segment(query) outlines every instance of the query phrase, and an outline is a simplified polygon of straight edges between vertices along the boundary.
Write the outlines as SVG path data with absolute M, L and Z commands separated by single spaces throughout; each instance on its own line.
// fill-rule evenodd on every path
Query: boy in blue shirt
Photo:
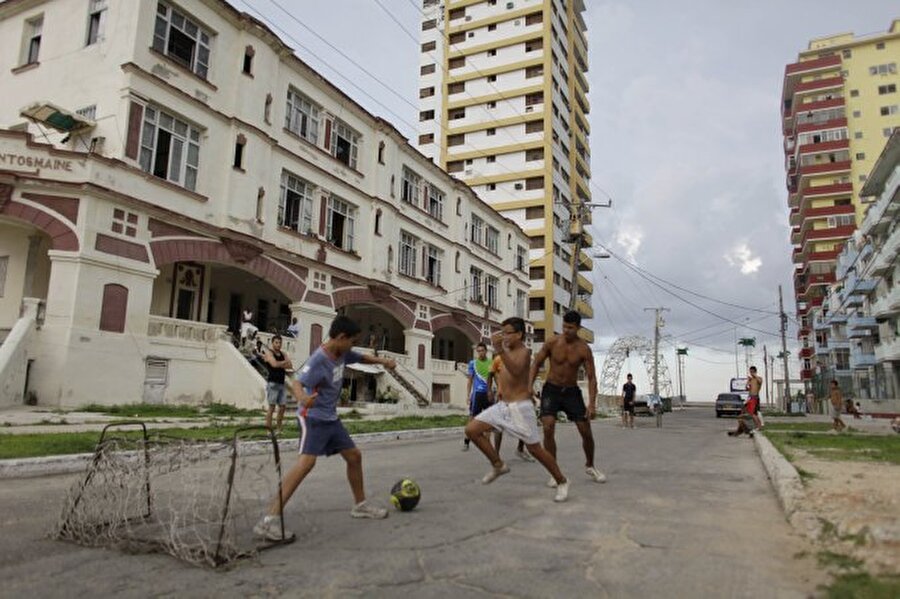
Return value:
M 355 501 L 351 516 L 357 518 L 387 518 L 387 509 L 367 504 L 364 490 L 361 453 L 352 440 L 338 417 L 336 409 L 342 386 L 344 365 L 353 363 L 380 364 L 390 369 L 396 368 L 395 360 L 356 353 L 352 349 L 360 331 L 359 325 L 346 316 L 339 316 L 331 323 L 328 341 L 315 351 L 291 382 L 291 390 L 298 402 L 298 422 L 300 430 L 299 456 L 297 462 L 286 474 L 282 483 L 281 498 L 275 497 L 270 504 L 268 513 L 253 529 L 254 534 L 271 541 L 279 541 L 291 538 L 293 534 L 282 528 L 282 507 L 313 468 L 319 456 L 328 456 L 339 453 L 347 463 L 347 476 Z

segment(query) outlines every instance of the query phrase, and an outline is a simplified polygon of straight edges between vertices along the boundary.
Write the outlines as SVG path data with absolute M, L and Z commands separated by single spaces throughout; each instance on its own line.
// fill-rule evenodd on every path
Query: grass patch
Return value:
M 826 596 L 830 599 L 892 599 L 900 596 L 900 576 L 880 576 L 874 577 L 867 573 L 846 573 L 836 577 L 832 584 L 825 588 Z
M 835 567 L 844 570 L 858 570 L 863 564 L 862 560 L 849 556 L 827 550 L 822 550 L 817 553 L 817 560 L 820 566 L 825 567 Z
M 766 423 L 764 431 L 786 431 L 809 432 L 828 432 L 832 427 L 831 423 L 825 422 L 775 422 L 771 423 Z
M 227 404 L 214 403 L 202 406 L 178 405 L 145 404 L 115 405 L 110 406 L 94 404 L 88 404 L 77 411 L 97 413 L 124 418 L 200 418 L 212 416 L 219 417 L 237 416 L 242 417 L 256 417 L 263 414 L 262 408 L 249 410 L 235 407 Z
M 85 453 L 93 452 L 100 435 L 96 430 L 89 432 L 7 435 L 0 436 L 0 459 L 9 459 Z M 377 421 L 357 421 L 347 422 L 345 426 L 351 434 L 419 429 L 440 428 L 462 426 L 468 421 L 465 415 L 450 415 L 433 417 L 407 416 Z M 205 427 L 154 429 L 150 431 L 150 436 L 162 436 L 200 440 L 219 440 L 231 438 L 239 426 L 209 426 Z M 140 437 L 140 431 L 116 431 L 116 436 L 136 439 Z M 286 436 L 295 435 L 294 431 L 287 429 Z
M 900 464 L 900 436 L 872 435 L 849 435 L 845 434 L 835 435 L 808 434 L 804 432 L 791 431 L 793 432 L 772 432 L 767 437 L 790 461 L 793 448 L 803 450 L 816 457 L 838 461 L 867 461 Z
M 797 466 L 794 466 L 800 478 L 802 483 L 805 483 L 810 480 L 815 479 L 817 475 L 802 468 Z
M 807 414 L 800 412 L 792 412 L 790 413 L 777 410 L 767 410 L 763 409 L 762 412 L 763 416 L 767 418 L 770 417 L 776 417 L 780 418 L 784 417 L 788 417 L 805 418 Z

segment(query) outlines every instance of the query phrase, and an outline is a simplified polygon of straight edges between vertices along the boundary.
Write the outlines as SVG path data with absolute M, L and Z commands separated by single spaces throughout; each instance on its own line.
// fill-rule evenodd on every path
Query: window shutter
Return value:
M 327 151 L 331 152 L 331 142 L 332 124 L 333 124 L 331 120 L 325 120 L 324 146 Z
M 143 112 L 143 106 L 135 102 L 131 102 L 129 112 L 129 118 L 127 130 L 127 136 L 125 152 L 126 156 L 137 161 L 140 144 L 140 135 Z
M 127 308 L 128 290 L 126 287 L 116 284 L 106 284 L 103 289 L 103 293 L 99 328 L 100 330 L 114 332 L 123 333 L 125 329 L 125 323 Z
M 319 233 L 319 235 L 324 236 L 326 232 L 327 209 L 327 205 L 328 197 L 322 194 L 320 201 Z

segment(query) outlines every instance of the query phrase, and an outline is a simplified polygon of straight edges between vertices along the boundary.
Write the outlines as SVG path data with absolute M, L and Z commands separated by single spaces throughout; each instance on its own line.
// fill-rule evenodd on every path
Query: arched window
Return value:
M 126 287 L 116 284 L 106 284 L 103 289 L 103 293 L 101 309 L 99 329 L 105 331 L 123 333 L 125 329 L 125 323 L 127 310 L 128 290 Z

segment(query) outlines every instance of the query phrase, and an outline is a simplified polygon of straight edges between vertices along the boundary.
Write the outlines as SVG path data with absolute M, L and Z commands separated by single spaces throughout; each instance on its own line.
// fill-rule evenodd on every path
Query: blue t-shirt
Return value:
M 338 419 L 336 408 L 342 387 L 344 364 L 359 363 L 362 359 L 362 355 L 351 350 L 338 357 L 329 354 L 322 345 L 312 355 L 296 375 L 297 380 L 301 383 L 307 393 L 319 392 L 312 406 L 306 412 L 302 405 L 298 409 L 299 414 L 313 420 L 334 421 Z

